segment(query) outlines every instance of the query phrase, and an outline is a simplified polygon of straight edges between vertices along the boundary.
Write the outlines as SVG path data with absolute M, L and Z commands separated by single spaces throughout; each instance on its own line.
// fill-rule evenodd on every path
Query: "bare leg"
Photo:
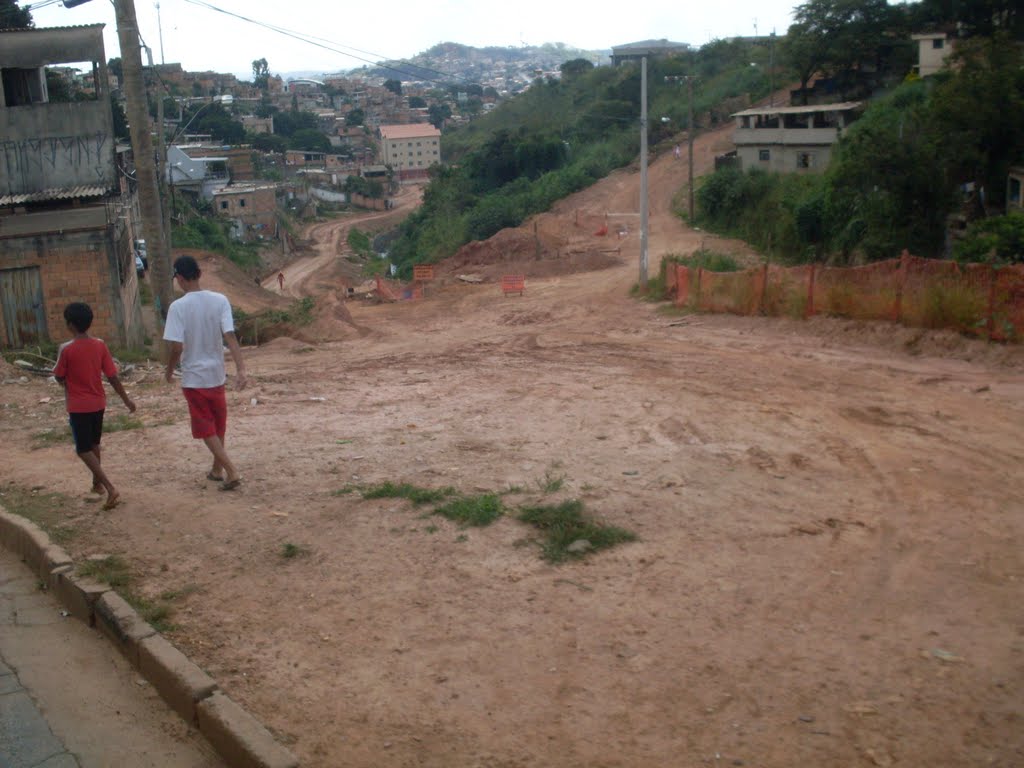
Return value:
M 222 469 L 227 473 L 224 478 L 226 482 L 232 482 L 238 480 L 238 475 L 233 464 L 227 454 L 222 440 L 217 434 L 209 437 L 203 438 L 204 442 L 213 455 L 214 459 L 214 471 L 219 474 L 219 470 Z
M 91 489 L 93 493 L 102 493 L 105 489 L 102 480 L 93 472 L 93 484 Z M 92 451 L 96 456 L 97 464 L 101 464 L 101 450 L 100 445 L 97 444 L 93 446 Z
M 83 461 L 93 474 L 94 478 L 98 479 L 101 486 L 107 491 L 107 499 L 103 506 L 104 509 L 110 509 L 117 505 L 119 498 L 119 493 L 109 481 L 102 468 L 99 459 L 94 449 L 77 455 Z

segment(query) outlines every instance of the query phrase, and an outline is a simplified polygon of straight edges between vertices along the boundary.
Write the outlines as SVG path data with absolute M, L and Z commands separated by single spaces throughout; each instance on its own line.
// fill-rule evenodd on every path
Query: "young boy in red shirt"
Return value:
M 77 454 L 90 470 L 93 477 L 92 492 L 99 493 L 106 491 L 107 497 L 102 509 L 111 510 L 118 504 L 120 496 L 102 469 L 100 444 L 106 399 L 101 374 L 105 375 L 130 412 L 135 412 L 136 406 L 129 397 L 117 375 L 117 369 L 108 348 L 102 340 L 90 337 L 87 332 L 93 320 L 93 313 L 88 304 L 76 302 L 67 305 L 63 314 L 69 330 L 75 337 L 61 346 L 53 375 L 65 388 L 67 409 Z

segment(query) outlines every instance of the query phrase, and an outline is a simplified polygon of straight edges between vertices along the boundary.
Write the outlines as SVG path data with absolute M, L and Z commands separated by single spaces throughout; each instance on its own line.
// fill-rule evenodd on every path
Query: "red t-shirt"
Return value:
M 67 411 L 71 413 L 89 413 L 104 410 L 106 405 L 106 397 L 101 375 L 105 375 L 109 378 L 117 375 L 117 369 L 109 350 L 102 340 L 88 337 L 74 339 L 62 347 L 53 374 L 56 378 L 63 378 L 65 383 Z

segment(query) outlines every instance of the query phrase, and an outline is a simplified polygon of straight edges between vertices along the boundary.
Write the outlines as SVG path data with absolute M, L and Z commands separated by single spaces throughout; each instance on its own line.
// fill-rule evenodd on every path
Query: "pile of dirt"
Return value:
M 468 272 L 481 276 L 486 281 L 499 280 L 504 274 L 521 274 L 531 278 L 550 277 L 607 268 L 621 263 L 621 251 L 615 239 L 601 240 L 598 246 L 588 243 L 569 245 L 564 241 L 552 242 L 550 238 L 540 237 L 525 228 L 507 228 L 485 241 L 473 241 L 464 246 L 453 256 L 437 265 L 438 277 L 454 277 Z
M 205 289 L 216 291 L 225 294 L 234 306 L 250 314 L 273 308 L 282 308 L 291 304 L 289 299 L 266 290 L 260 286 L 258 279 L 247 275 L 244 271 L 225 256 L 208 251 L 193 249 L 175 249 L 174 257 L 185 255 L 191 256 L 197 260 L 202 271 L 201 285 Z

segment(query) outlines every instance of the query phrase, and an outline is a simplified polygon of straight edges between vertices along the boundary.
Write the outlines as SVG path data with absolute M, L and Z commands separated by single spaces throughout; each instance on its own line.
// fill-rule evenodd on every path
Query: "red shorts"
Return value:
M 191 421 L 192 436 L 197 439 L 204 439 L 216 435 L 223 440 L 226 432 L 227 409 L 224 386 L 210 388 L 183 388 L 183 393 L 188 404 Z

